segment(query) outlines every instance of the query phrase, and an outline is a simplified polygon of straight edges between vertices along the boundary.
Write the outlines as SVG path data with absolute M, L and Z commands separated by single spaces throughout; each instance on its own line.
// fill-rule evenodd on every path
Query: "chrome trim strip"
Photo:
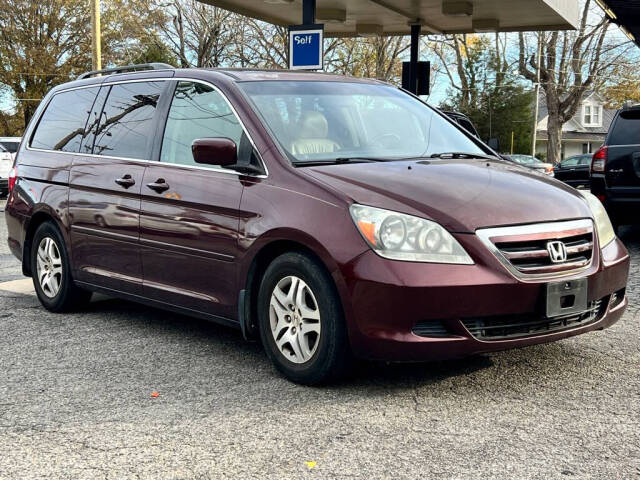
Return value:
M 124 84 L 146 82 L 187 81 L 199 83 L 209 86 L 219 93 L 235 115 L 256 153 L 262 166 L 266 173 L 258 175 L 250 174 L 245 174 L 227 169 L 175 164 L 151 160 L 112 156 L 89 154 L 78 152 L 68 152 L 34 148 L 29 145 L 28 138 L 25 144 L 25 150 L 38 152 L 73 155 L 83 157 L 106 159 L 111 159 L 144 163 L 151 163 L 166 166 L 171 166 L 217 172 L 233 175 L 264 179 L 269 177 L 269 170 L 263 158 L 254 141 L 237 111 L 226 95 L 215 85 L 204 80 L 186 77 L 170 77 L 166 78 L 156 78 L 134 79 L 117 81 L 117 80 L 74 87 L 57 91 L 47 102 L 47 107 L 55 95 L 62 93 L 81 89 Z M 46 110 L 45 107 L 34 125 L 36 125 Z M 29 132 L 30 136 L 34 132 Z
M 595 239 L 596 233 L 592 219 L 582 219 L 573 221 L 555 222 L 479 229 L 475 232 L 478 237 L 487 248 L 514 277 L 522 281 L 531 281 L 536 282 L 556 279 L 577 274 L 582 272 L 590 268 L 595 257 L 595 251 L 591 256 L 591 258 L 587 264 L 579 268 L 560 272 L 537 274 L 529 274 L 519 271 L 509 260 L 496 246 L 491 239 L 497 237 L 505 237 L 523 235 L 530 235 L 560 232 L 571 230 L 586 229 L 590 231 Z
M 537 272 L 541 272 L 550 274 L 558 272 L 570 271 L 574 271 L 583 267 L 587 266 L 591 261 L 581 256 L 584 259 L 570 262 L 561 263 L 543 266 L 527 267 L 525 266 L 519 267 L 519 271 L 528 275 L 533 274 Z

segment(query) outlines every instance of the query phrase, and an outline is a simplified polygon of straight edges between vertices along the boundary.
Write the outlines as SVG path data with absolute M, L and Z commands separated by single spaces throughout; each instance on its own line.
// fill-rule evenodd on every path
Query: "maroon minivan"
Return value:
M 6 214 L 11 251 L 21 260 L 24 274 L 33 278 L 37 295 L 46 309 L 59 313 L 85 304 L 95 291 L 238 327 L 246 338 L 260 338 L 270 359 L 287 378 L 310 385 L 334 378 L 344 371 L 352 356 L 399 361 L 452 358 L 551 341 L 610 326 L 622 316 L 630 259 L 597 198 L 532 171 L 502 160 L 481 141 L 414 96 L 382 82 L 322 74 L 279 71 L 153 69 L 133 72 L 125 70 L 83 75 L 81 79 L 57 87 L 46 96 L 25 133 L 12 174 Z

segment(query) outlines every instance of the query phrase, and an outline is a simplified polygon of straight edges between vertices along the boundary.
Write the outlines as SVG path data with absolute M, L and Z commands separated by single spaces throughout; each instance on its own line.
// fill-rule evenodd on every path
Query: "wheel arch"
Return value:
M 247 254 L 248 261 L 241 277 L 242 293 L 244 299 L 241 303 L 240 321 L 245 323 L 243 330 L 247 337 L 253 339 L 259 337 L 257 321 L 257 300 L 261 280 L 269 264 L 276 258 L 284 253 L 297 252 L 306 254 L 318 261 L 332 278 L 345 316 L 347 315 L 345 298 L 346 286 L 338 265 L 322 245 L 302 233 L 303 237 L 294 239 L 290 236 L 285 237 L 280 236 L 264 239 Z
M 32 277 L 31 267 L 30 263 L 32 242 L 36 231 L 39 226 L 46 222 L 50 222 L 58 228 L 60 232 L 64 232 L 58 219 L 50 212 L 46 208 L 33 213 L 28 223 L 27 222 L 25 237 L 23 245 L 22 266 L 23 274 L 28 277 Z M 64 233 L 62 237 L 66 240 Z

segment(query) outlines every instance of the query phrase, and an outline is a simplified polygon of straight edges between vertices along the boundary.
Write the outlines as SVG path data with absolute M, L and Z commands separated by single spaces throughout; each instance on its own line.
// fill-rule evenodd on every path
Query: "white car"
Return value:
M 6 196 L 8 192 L 8 178 L 18 149 L 21 141 L 21 137 L 0 137 L 0 197 Z

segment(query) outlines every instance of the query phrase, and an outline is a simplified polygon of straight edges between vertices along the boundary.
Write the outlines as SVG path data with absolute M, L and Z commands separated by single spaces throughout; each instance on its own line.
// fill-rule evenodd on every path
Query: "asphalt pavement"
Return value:
M 624 229 L 621 236 L 632 253 L 633 264 L 628 294 L 631 304 L 622 320 L 612 328 L 549 344 L 454 361 L 405 365 L 359 363 L 353 376 L 336 386 L 317 388 L 299 387 L 278 376 L 257 344 L 244 342 L 239 332 L 197 320 L 102 297 L 81 313 L 61 315 L 46 313 L 21 277 L 19 264 L 8 252 L 4 216 L 0 217 L 0 479 L 26 478 L 173 479 L 246 478 L 595 478 L 599 479 L 640 478 L 640 228 Z

